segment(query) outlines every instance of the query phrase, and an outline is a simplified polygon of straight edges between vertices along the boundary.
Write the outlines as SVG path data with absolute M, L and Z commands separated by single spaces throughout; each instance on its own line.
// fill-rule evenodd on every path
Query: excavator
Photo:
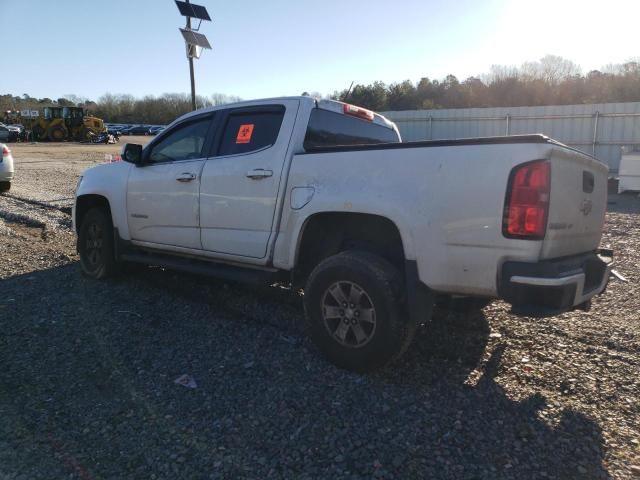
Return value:
M 84 109 L 80 107 L 64 106 L 66 107 L 45 107 L 41 115 L 34 117 L 24 117 L 17 111 L 5 111 L 5 123 L 21 123 L 32 131 L 33 139 L 39 141 L 49 141 L 58 142 L 66 140 L 89 140 L 95 135 L 107 132 L 102 119 L 87 115 Z

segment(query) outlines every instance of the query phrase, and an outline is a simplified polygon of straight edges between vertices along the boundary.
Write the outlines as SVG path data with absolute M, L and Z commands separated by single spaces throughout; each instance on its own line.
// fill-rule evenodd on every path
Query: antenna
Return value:
M 348 98 L 352 89 L 354 82 L 355 81 L 352 81 L 348 90 L 344 98 L 345 101 L 349 99 Z

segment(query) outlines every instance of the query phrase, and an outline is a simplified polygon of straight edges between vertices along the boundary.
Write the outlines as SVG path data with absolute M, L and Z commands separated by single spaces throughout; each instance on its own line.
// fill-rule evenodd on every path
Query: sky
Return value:
M 640 44 L 637 33 L 640 16 L 640 0 L 441 0 L 319 0 L 246 0 L 242 1 L 194 0 L 207 7 L 213 22 L 203 22 L 199 31 L 207 36 L 213 48 L 195 61 L 196 89 L 201 96 L 221 93 L 248 99 L 319 92 L 326 95 L 349 87 L 351 82 L 366 84 L 379 80 L 389 83 L 426 77 L 440 79 L 451 73 L 462 79 L 487 73 L 492 64 L 517 66 L 553 53 L 578 63 L 585 72 L 640 56 Z M 105 93 L 125 93 L 137 96 L 190 91 L 188 66 L 183 40 L 178 28 L 185 25 L 173 0 L 109 0 L 105 2 L 81 0 L 0 0 L 0 33 L 4 46 L 1 58 L 0 93 L 56 98 L 71 94 L 95 100 Z

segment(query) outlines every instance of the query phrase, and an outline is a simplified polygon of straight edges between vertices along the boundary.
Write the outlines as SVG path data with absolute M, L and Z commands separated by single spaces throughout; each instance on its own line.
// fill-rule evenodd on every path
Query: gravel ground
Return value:
M 365 377 L 340 371 L 323 361 L 301 330 L 302 305 L 298 296 L 282 288 L 258 289 L 143 267 L 111 282 L 97 282 L 81 277 L 65 202 L 49 202 L 71 194 L 79 168 L 97 160 L 80 158 L 68 165 L 49 158 L 32 163 L 29 153 L 19 156 L 14 148 L 20 174 L 11 197 L 0 197 L 0 452 L 0 478 L 40 479 L 203 478 L 407 478 L 499 479 L 640 478 L 640 248 L 640 200 L 629 196 L 611 198 L 604 244 L 616 249 L 618 270 L 629 282 L 614 282 L 588 313 L 576 312 L 549 319 L 518 318 L 509 314 L 507 305 L 498 301 L 481 312 L 465 316 L 437 312 L 432 323 L 421 328 L 416 340 L 402 360 L 384 370 Z M 194 378 L 197 388 L 187 388 L 173 382 L 184 373 Z

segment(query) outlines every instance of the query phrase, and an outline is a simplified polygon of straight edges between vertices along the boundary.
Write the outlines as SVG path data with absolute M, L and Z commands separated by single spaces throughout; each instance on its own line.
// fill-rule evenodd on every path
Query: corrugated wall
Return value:
M 561 142 L 593 155 L 610 166 L 611 172 L 618 172 L 622 146 L 640 147 L 640 102 L 599 104 L 529 107 L 453 109 L 383 112 L 385 116 L 396 122 L 405 141 L 419 140 L 468 138 L 472 137 L 542 133 Z

